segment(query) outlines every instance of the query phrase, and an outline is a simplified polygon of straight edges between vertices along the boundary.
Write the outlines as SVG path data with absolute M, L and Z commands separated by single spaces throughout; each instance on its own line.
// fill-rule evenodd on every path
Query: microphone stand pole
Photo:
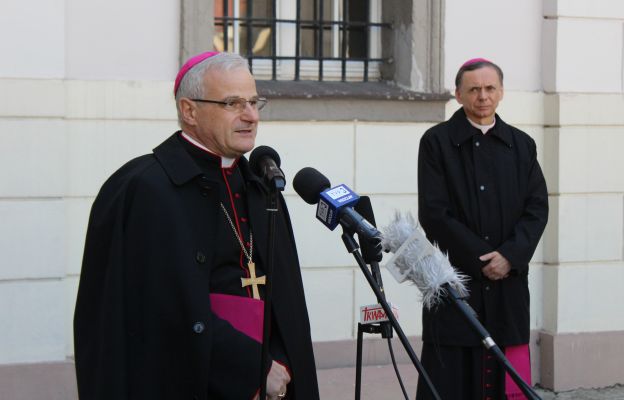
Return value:
M 484 347 L 492 352 L 527 398 L 533 400 L 542 400 L 537 394 L 520 376 L 498 346 L 490 336 L 490 335 L 476 317 L 475 311 L 462 299 L 454 288 L 447 283 L 441 285 L 450 294 L 449 298 L 460 311 L 476 333 L 480 335 Z
M 353 254 L 368 283 L 375 294 L 379 303 L 385 312 L 393 328 L 397 334 L 402 344 L 418 372 L 426 383 L 434 399 L 441 400 L 441 399 L 429 377 L 416 355 L 404 332 L 398 322 L 384 296 L 368 268 L 362 256 L 358 250 L 359 247 L 352 235 L 347 233 L 348 231 L 342 223 L 343 229 L 342 239 L 349 253 Z
M 361 382 L 362 360 L 363 333 L 376 334 L 381 334 L 382 338 L 387 339 L 392 339 L 392 325 L 387 321 L 376 324 L 366 324 L 358 323 L 357 349 L 356 352 L 356 376 L 355 399 L 359 400 L 361 393 Z M 375 261 L 371 261 L 370 263 L 372 274 L 385 300 L 385 295 L 378 263 Z
M 269 246 L 268 250 L 267 263 L 265 270 L 266 280 L 263 319 L 263 329 L 261 357 L 260 376 L 260 399 L 266 399 L 267 369 L 267 364 L 269 349 L 269 342 L 270 328 L 272 324 L 272 279 L 274 263 L 275 235 L 276 217 L 279 210 L 278 190 L 280 186 L 276 184 L 271 184 L 269 194 L 269 203 L 267 209 L 269 216 L 269 225 L 268 240 Z
M 387 321 L 376 324 L 366 324 L 358 323 L 357 347 L 356 354 L 356 376 L 355 399 L 359 400 L 361 393 L 361 382 L 362 360 L 363 333 L 376 334 L 381 334 L 382 338 L 387 339 L 391 339 L 393 335 L 392 325 Z M 375 281 L 380 290 L 384 299 L 385 299 L 385 294 L 380 270 L 377 261 L 371 260 L 369 263 Z M 363 260 L 366 264 L 366 259 Z

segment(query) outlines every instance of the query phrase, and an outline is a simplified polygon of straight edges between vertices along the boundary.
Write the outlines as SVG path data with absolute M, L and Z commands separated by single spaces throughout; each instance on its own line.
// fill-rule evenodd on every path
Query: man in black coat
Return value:
M 260 385 L 264 270 L 268 257 L 269 212 L 267 208 L 268 188 L 252 171 L 243 155 L 254 147 L 259 111 L 267 101 L 257 95 L 255 83 L 245 59 L 233 54 L 208 52 L 191 58 L 179 71 L 174 90 L 181 129 L 154 149 L 154 153 L 131 160 L 109 178 L 98 195 L 91 211 L 74 320 L 75 356 L 79 396 L 82 400 L 167 399 L 258 399 Z M 268 399 L 319 399 L 307 311 L 295 242 L 284 199 L 280 196 L 275 228 L 277 243 L 274 256 L 272 319 L 269 340 L 270 351 L 266 366 Z
M 455 97 L 462 106 L 449 120 L 428 130 L 421 139 L 418 166 L 419 219 L 429 239 L 447 253 L 453 266 L 468 277 L 469 302 L 482 323 L 526 380 L 530 379 L 528 348 L 530 326 L 528 277 L 529 263 L 546 225 L 548 214 L 548 199 L 545 181 L 537 159 L 535 142 L 525 133 L 505 123 L 495 112 L 503 93 L 503 74 L 500 68 L 488 60 L 474 59 L 465 63 L 457 73 Z M 431 310 L 423 309 L 423 344 L 422 362 L 444 400 L 514 398 L 518 391 L 490 353 L 483 349 L 479 338 L 451 304 L 443 304 Z M 430 398 L 424 383 L 419 382 L 418 399 Z

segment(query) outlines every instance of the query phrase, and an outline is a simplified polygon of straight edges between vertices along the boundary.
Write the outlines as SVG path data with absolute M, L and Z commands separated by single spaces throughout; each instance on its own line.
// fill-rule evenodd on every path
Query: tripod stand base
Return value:
M 358 400 L 360 399 L 361 391 L 361 382 L 362 360 L 363 333 L 376 334 L 381 334 L 383 330 L 382 324 L 368 324 L 364 325 L 358 322 L 357 348 L 356 357 L 356 376 L 355 399 Z

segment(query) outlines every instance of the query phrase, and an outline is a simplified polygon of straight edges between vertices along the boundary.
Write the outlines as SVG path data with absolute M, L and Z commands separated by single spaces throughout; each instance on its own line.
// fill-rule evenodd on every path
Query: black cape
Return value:
M 180 143 L 179 134 L 175 134 L 148 154 L 130 161 L 111 176 L 99 192 L 90 215 L 74 319 L 75 357 L 79 396 L 83 399 L 250 399 L 259 385 L 261 346 L 212 314 L 209 298 L 211 264 L 220 235 L 232 233 L 216 227 L 220 215 L 219 200 L 222 183 L 208 179 Z M 280 212 L 276 222 L 277 238 L 273 277 L 273 318 L 288 356 L 293 380 L 289 388 L 289 399 L 318 399 L 319 395 L 306 305 L 294 237 L 285 203 L 280 195 Z M 241 157 L 240 166 L 248 177 L 247 194 L 250 221 L 261 260 L 267 260 L 268 214 L 266 210 L 267 190 L 262 181 L 250 172 L 247 161 Z
M 470 124 L 462 107 L 447 121 L 437 125 L 426 132 L 420 141 L 418 168 L 419 219 L 429 239 L 438 244 L 443 251 L 448 253 L 451 263 L 470 278 L 467 286 L 470 292 L 468 301 L 496 342 L 502 346 L 524 344 L 529 342 L 529 296 L 528 281 L 529 263 L 545 227 L 548 215 L 548 198 L 546 184 L 537 159 L 535 142 L 525 133 L 507 124 L 497 114 L 495 126 L 485 135 Z M 424 342 L 458 346 L 480 346 L 480 339 L 453 306 L 446 303 L 431 311 L 423 309 L 423 338 Z M 499 251 L 512 265 L 510 277 L 492 282 L 482 274 L 481 270 L 486 264 L 477 257 L 495 250 Z

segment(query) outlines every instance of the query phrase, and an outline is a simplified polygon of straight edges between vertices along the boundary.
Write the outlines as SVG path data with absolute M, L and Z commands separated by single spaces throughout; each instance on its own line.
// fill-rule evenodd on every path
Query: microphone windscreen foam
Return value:
M 260 162 L 264 157 L 268 157 L 274 160 L 277 167 L 281 167 L 281 161 L 279 156 L 277 152 L 272 148 L 268 146 L 258 146 L 258 147 L 254 149 L 250 155 L 249 162 L 251 168 L 254 173 L 259 176 L 262 176 L 263 172 L 261 167 Z
M 410 213 L 404 216 L 397 212 L 393 221 L 386 228 L 383 233 L 382 245 L 384 249 L 394 253 L 393 257 L 384 265 L 399 283 L 408 280 L 415 284 L 422 294 L 423 305 L 429 309 L 441 303 L 447 294 L 445 284 L 451 285 L 461 296 L 465 296 L 469 293 L 465 287 L 468 277 L 458 272 L 450 263 L 446 255 L 441 252 L 438 247 L 430 243 Z
M 293 186 L 295 190 L 303 200 L 309 204 L 314 204 L 318 203 L 320 197 L 320 193 L 331 186 L 329 180 L 322 173 L 311 167 L 305 167 L 296 174 L 293 180 Z

